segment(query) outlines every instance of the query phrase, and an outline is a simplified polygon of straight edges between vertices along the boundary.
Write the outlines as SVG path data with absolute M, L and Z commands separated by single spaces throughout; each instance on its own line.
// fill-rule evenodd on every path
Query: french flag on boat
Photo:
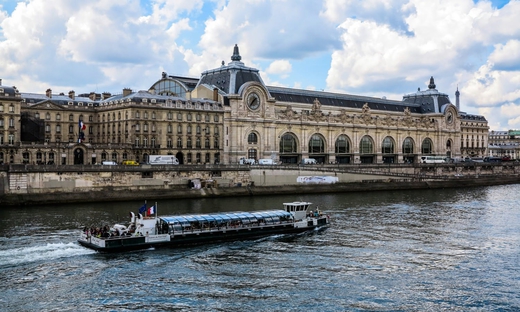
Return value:
M 148 208 L 147 214 L 150 215 L 154 214 L 155 212 L 155 206 L 152 206 Z

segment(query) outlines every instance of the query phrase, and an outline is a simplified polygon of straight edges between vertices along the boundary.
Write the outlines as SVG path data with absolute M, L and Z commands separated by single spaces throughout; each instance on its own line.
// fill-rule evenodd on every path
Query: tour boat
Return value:
M 137 214 L 130 212 L 130 222 L 127 226 L 120 224 L 84 229 L 78 241 L 81 245 L 100 252 L 115 252 L 162 247 L 179 247 L 234 240 L 241 240 L 258 238 L 276 234 L 300 233 L 312 230 L 326 228 L 330 222 L 330 218 L 317 208 L 313 211 L 309 210 L 312 203 L 308 202 L 283 203 L 284 209 L 247 212 L 234 212 L 207 214 L 168 216 L 157 217 L 156 205 L 144 210 Z

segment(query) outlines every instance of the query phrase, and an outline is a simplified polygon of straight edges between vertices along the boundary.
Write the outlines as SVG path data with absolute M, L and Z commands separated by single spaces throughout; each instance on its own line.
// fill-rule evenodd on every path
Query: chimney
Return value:
M 68 95 L 70 99 L 75 100 L 75 91 L 71 90 L 72 91 L 69 91 Z
M 90 99 L 93 101 L 97 100 L 96 99 L 96 93 L 94 92 L 90 92 L 89 96 L 89 100 Z
M 219 89 L 215 88 L 213 90 L 213 101 L 218 102 L 218 90 Z
M 50 88 L 46 90 L 46 95 L 48 98 L 52 98 L 52 91 Z
M 103 100 L 107 99 L 111 97 L 111 93 L 107 92 L 103 92 L 102 95 L 102 100 Z
M 131 94 L 132 92 L 133 91 L 129 88 L 124 88 L 123 91 L 123 96 L 125 97 Z

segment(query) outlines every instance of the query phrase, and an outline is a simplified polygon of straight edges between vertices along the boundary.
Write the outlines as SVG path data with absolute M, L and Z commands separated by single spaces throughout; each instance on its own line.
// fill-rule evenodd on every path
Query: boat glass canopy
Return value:
M 292 220 L 293 218 L 291 213 L 281 210 L 272 210 L 268 211 L 242 212 L 215 214 L 189 215 L 177 216 L 164 216 L 159 218 L 161 221 L 170 225 L 176 225 L 189 226 L 193 223 L 207 223 L 224 224 L 235 221 L 240 221 L 244 224 L 246 224 L 263 221 L 277 222 L 281 219 L 286 220 Z

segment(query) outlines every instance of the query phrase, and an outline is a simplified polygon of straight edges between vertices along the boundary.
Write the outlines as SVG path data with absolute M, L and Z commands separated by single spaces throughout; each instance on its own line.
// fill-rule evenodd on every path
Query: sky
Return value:
M 0 77 L 3 85 L 16 86 L 21 93 L 43 93 L 50 88 L 54 94 L 74 90 L 77 94 L 95 92 L 121 93 L 123 88 L 147 91 L 165 72 L 169 75 L 199 78 L 203 71 L 219 67 L 222 61 L 230 63 L 234 45 L 238 43 L 243 64 L 259 69 L 266 85 L 335 92 L 402 100 L 403 95 L 426 89 L 432 75 L 438 91 L 450 95 L 451 102 L 455 103 L 455 91 L 459 89 L 461 112 L 486 116 L 491 130 L 520 129 L 520 0 L 205 0 L 0 0 Z

